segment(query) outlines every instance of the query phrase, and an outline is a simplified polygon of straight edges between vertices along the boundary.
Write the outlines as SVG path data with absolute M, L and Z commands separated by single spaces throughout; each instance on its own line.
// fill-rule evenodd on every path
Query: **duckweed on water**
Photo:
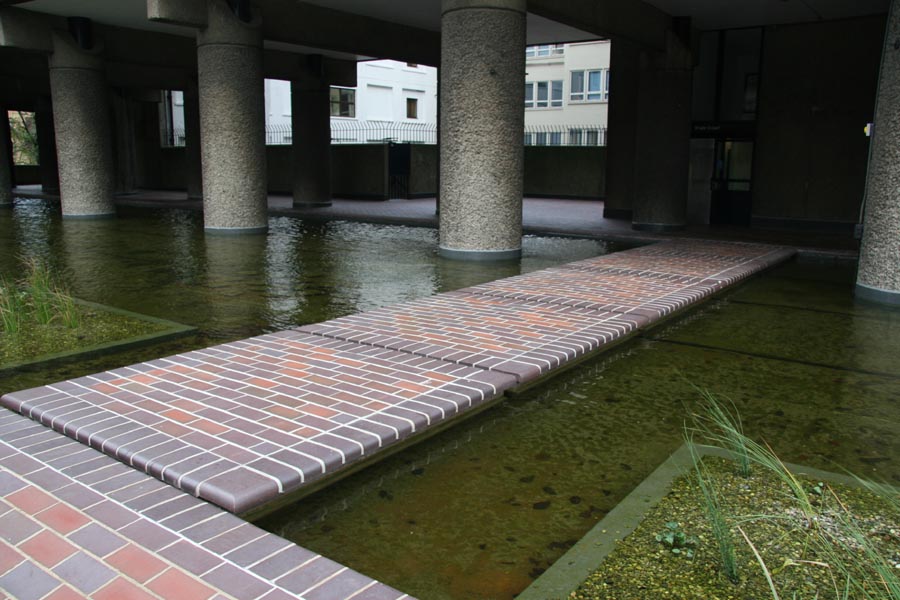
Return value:
M 633 533 L 621 541 L 600 566 L 569 598 L 580 600 L 645 600 L 649 598 L 692 600 L 764 599 L 773 597 L 763 571 L 751 548 L 738 536 L 734 539 L 740 581 L 734 585 L 721 571 L 717 549 L 701 499 L 695 472 L 677 479 L 668 494 L 648 515 Z M 703 461 L 735 521 L 747 535 L 762 558 L 781 598 L 818 599 L 843 598 L 845 579 L 835 562 L 835 553 L 819 550 L 811 540 L 810 527 L 789 500 L 791 492 L 780 478 L 766 469 L 755 469 L 749 477 L 737 476 L 734 462 L 707 456 Z M 830 536 L 841 535 L 833 525 L 849 513 L 872 547 L 894 568 L 900 571 L 900 513 L 881 497 L 864 489 L 826 483 L 824 494 L 814 492 L 824 488 L 818 480 L 800 478 L 814 500 L 818 514 L 816 527 L 827 530 Z M 696 536 L 698 541 L 693 558 L 673 552 L 655 539 L 656 535 L 674 521 L 687 534 Z M 833 542 L 842 552 L 865 552 L 851 538 Z M 894 598 L 873 588 L 872 595 L 851 591 L 847 598 Z

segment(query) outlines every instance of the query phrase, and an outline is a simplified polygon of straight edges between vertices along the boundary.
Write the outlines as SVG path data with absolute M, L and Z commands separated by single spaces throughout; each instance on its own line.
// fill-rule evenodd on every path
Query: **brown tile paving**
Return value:
M 1 403 L 191 494 L 213 502 L 233 512 L 243 512 L 318 479 L 456 414 L 495 398 L 516 382 L 512 377 L 437 360 L 421 363 L 408 354 L 288 331 L 254 338 L 112 371 L 105 377 L 91 376 L 4 396 Z M 124 487 L 125 480 L 134 480 L 134 472 L 104 463 L 100 470 L 97 455 L 68 466 L 66 474 L 81 474 L 105 482 L 105 494 Z M 121 396 L 134 377 L 166 392 L 155 400 L 128 390 L 132 402 L 121 402 Z M 205 389 L 200 393 L 188 386 L 202 379 Z M 291 419 L 284 416 L 286 407 L 298 415 Z M 178 384 L 168 378 L 171 373 L 178 374 Z
M 6 410 L 1 412 L 0 425 L 16 425 L 3 431 L 25 432 L 12 441 L 0 434 L 0 562 L 0 596 L 40 600 L 91 597 L 102 600 L 206 598 L 241 599 L 296 597 L 294 590 L 334 590 L 334 595 L 311 594 L 311 598 L 345 599 L 361 589 L 387 589 L 386 599 L 399 600 L 408 596 L 244 522 L 239 518 L 177 491 L 178 497 L 188 499 L 193 507 L 208 507 L 207 515 L 187 522 L 178 522 L 176 513 L 184 506 L 167 499 L 168 515 L 156 504 L 137 510 L 94 492 L 100 483 L 90 476 L 92 471 L 64 474 L 59 453 L 34 470 L 22 468 L 15 472 L 6 467 L 6 462 L 24 453 L 20 446 L 55 438 L 66 440 L 64 445 L 54 444 L 54 448 L 83 454 L 84 447 L 43 426 Z M 213 522 L 217 525 L 208 530 L 212 542 L 240 529 L 244 535 L 228 537 L 228 544 L 208 544 L 189 537 L 186 533 Z M 67 483 L 48 493 L 37 488 L 49 468 Z M 131 516 L 118 516 L 106 524 L 92 518 L 89 510 L 103 506 Z M 173 491 L 168 485 L 143 475 L 141 485 L 131 484 L 150 496 L 155 490 Z M 118 464 L 91 449 L 91 463 L 99 467 Z M 247 565 L 228 559 L 229 551 L 243 556 Z M 91 504 L 75 506 L 65 498 L 82 498 Z M 48 514 L 65 515 L 62 519 L 39 520 Z

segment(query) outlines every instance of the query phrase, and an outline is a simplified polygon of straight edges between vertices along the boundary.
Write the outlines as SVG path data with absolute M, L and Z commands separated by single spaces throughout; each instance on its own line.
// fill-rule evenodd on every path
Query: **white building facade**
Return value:
M 525 114 L 525 145 L 605 145 L 610 87 L 610 53 L 611 43 L 607 40 L 554 45 L 529 46 L 526 51 Z

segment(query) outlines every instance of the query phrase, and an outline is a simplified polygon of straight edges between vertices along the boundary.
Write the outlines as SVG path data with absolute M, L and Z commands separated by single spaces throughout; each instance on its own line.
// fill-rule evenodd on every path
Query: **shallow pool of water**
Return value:
M 851 267 L 790 264 L 745 285 L 682 318 L 497 407 L 261 522 L 264 527 L 424 599 L 512 598 L 551 564 L 683 442 L 683 425 L 698 395 L 695 386 L 731 399 L 740 411 L 748 435 L 766 440 L 785 460 L 830 469 L 840 465 L 861 474 L 900 482 L 900 313 L 853 302 Z
M 0 277 L 18 277 L 21 271 L 21 256 L 34 256 L 44 259 L 55 269 L 76 297 L 198 327 L 200 334 L 174 343 L 65 366 L 47 372 L 27 374 L 0 382 L 0 393 L 117 367 L 151 358 L 354 313 L 606 253 L 611 245 L 594 240 L 525 236 L 521 261 L 488 264 L 453 261 L 437 257 L 437 232 L 432 229 L 342 222 L 310 223 L 287 217 L 271 217 L 269 234 L 242 236 L 205 236 L 201 216 L 197 211 L 121 208 L 117 219 L 94 221 L 61 221 L 57 206 L 41 200 L 18 199 L 14 208 L 0 209 Z
M 900 334 L 900 313 L 853 301 L 851 267 L 791 264 L 751 281 L 686 316 L 537 387 L 264 520 L 262 526 L 424 600 L 513 598 L 642 480 L 682 442 L 682 426 L 701 387 L 732 399 L 741 412 L 748 434 L 766 439 L 786 460 L 832 469 L 839 464 L 858 472 L 900 482 Z M 526 237 L 523 261 L 492 265 L 447 261 L 436 256 L 436 232 L 428 229 L 345 223 L 311 224 L 288 218 L 271 218 L 268 236 L 204 237 L 200 214 L 176 210 L 124 209 L 116 221 L 62 222 L 51 205 L 28 199 L 0 213 L 0 275 L 15 277 L 21 255 L 43 257 L 56 267 L 77 297 L 198 326 L 198 336 L 4 379 L 0 392 L 40 385 L 203 346 L 365 310 L 604 253 L 609 246 L 597 241 Z

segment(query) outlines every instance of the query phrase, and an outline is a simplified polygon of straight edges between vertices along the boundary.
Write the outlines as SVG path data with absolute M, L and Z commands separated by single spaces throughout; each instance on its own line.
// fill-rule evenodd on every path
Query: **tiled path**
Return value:
M 44 592 L 83 571 L 106 574 L 84 586 L 135 586 L 163 596 L 155 578 L 135 579 L 113 561 L 114 551 L 136 544 L 173 574 L 214 590 L 223 573 L 249 572 L 246 586 L 298 593 L 317 585 L 305 598 L 345 598 L 367 584 L 358 598 L 394 598 L 400 595 L 347 570 L 326 583 L 321 579 L 344 568 L 257 530 L 202 500 L 239 514 L 252 511 L 469 410 L 499 398 L 508 388 L 532 381 L 570 361 L 620 339 L 743 278 L 791 257 L 793 250 L 748 243 L 673 241 L 604 256 L 322 323 L 235 342 L 3 396 L 0 403 L 46 426 L 42 427 L 10 412 L 0 418 L 0 451 L 5 453 L 0 471 L 1 512 L 17 526 L 0 526 L 0 537 L 7 539 L 0 560 L 0 586 L 9 587 L 33 576 L 41 580 Z M 200 541 L 189 534 L 198 523 L 222 524 L 263 537 L 266 550 L 245 559 L 237 547 L 243 543 L 213 527 Z M 144 530 L 161 531 L 166 543 L 151 546 L 134 537 Z M 30 541 L 39 537 L 57 551 L 49 565 Z M 270 559 L 282 569 L 255 569 L 283 544 L 284 560 Z M 92 551 L 93 535 L 78 534 L 89 527 L 109 544 Z M 73 524 L 58 530 L 54 511 L 66 514 Z M 50 427 L 117 460 L 51 433 Z M 169 573 L 161 567 L 154 578 Z

